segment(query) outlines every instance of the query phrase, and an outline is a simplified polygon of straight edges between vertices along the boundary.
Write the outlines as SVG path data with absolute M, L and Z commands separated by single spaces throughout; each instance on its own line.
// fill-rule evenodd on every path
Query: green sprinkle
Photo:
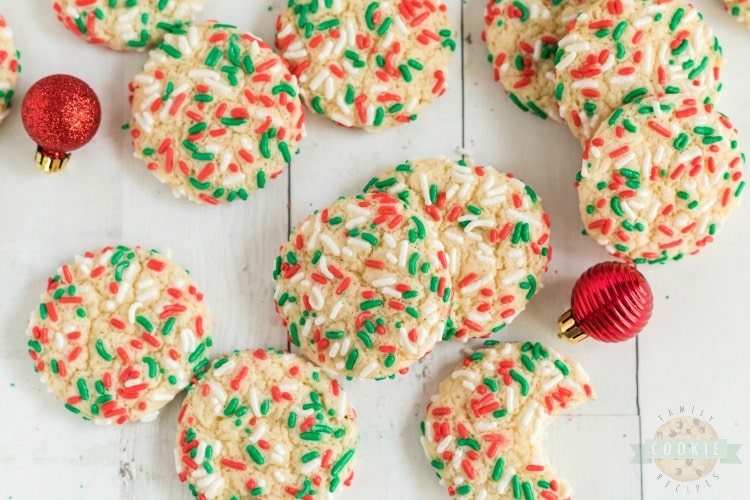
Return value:
M 261 453 L 253 444 L 246 446 L 246 450 L 252 460 L 258 465 L 264 465 L 265 460 Z
M 518 98 L 515 94 L 511 93 L 508 93 L 509 97 L 514 103 L 519 108 L 524 112 L 528 112 L 529 110 Z
M 135 318 L 137 323 L 145 329 L 148 333 L 152 333 L 154 328 L 153 325 L 146 317 L 140 315 Z
M 417 273 L 417 264 L 420 257 L 420 255 L 418 252 L 414 252 L 411 256 L 408 263 L 408 268 L 410 275 L 415 276 Z
M 98 339 L 95 344 L 96 349 L 99 355 L 106 361 L 110 361 L 114 358 L 105 350 L 104 343 L 102 339 Z
M 73 406 L 67 403 L 65 404 L 65 408 L 75 414 L 79 414 L 80 413 L 80 409 L 76 408 Z
M 229 416 L 233 414 L 237 407 L 239 403 L 239 399 L 235 397 L 233 397 L 228 403 L 223 412 L 224 416 Z
M 402 64 L 398 66 L 398 68 L 401 73 L 403 78 L 407 83 L 411 82 L 413 78 L 411 74 L 411 72 L 408 66 L 404 64 Z
M 524 482 L 522 487 L 525 499 L 526 500 L 534 500 L 533 490 L 532 489 L 532 485 L 528 482 Z
M 335 477 L 339 475 L 344 468 L 354 455 L 355 451 L 354 449 L 351 449 L 346 452 L 342 456 L 333 466 L 331 470 L 331 475 Z
M 268 398 L 261 403 L 260 410 L 262 415 L 267 415 L 270 410 L 271 401 Z
M 623 215 L 623 211 L 621 207 L 620 198 L 616 196 L 611 199 L 611 200 L 610 204 L 613 211 L 616 215 L 621 216 Z
M 521 11 L 521 15 L 520 19 L 522 22 L 526 22 L 528 20 L 529 16 L 529 12 L 528 8 L 524 4 L 517 0 L 513 2 L 514 6 Z
M 357 335 L 363 343 L 368 349 L 372 347 L 373 343 L 370 337 L 367 333 L 363 331 L 358 331 Z M 343 336 L 343 332 L 341 332 L 342 334 L 342 338 Z
M 471 448 L 476 451 L 480 451 L 480 446 L 478 442 L 474 439 L 468 438 L 464 439 L 461 439 L 457 440 L 457 445 L 460 446 L 467 446 Z
M 625 29 L 627 28 L 628 24 L 626 21 L 622 21 L 614 28 L 612 36 L 614 41 L 619 41 Z
M 524 377 L 514 370 L 510 370 L 509 374 L 510 374 L 513 379 L 521 385 L 521 391 L 523 396 L 527 396 L 529 392 L 529 386 L 527 381 Z
M 688 135 L 683 132 L 681 132 L 675 140 L 673 144 L 674 148 L 679 151 L 683 150 L 689 145 L 690 139 Z
M 177 59 L 181 58 L 182 56 L 181 52 L 176 48 L 170 45 L 163 42 L 162 42 L 158 44 L 158 48 L 162 49 L 165 52 L 170 56 Z
M 555 97 L 557 101 L 561 100 L 564 90 L 564 83 L 560 83 L 556 86 L 555 91 Z
M 685 11 L 684 8 L 680 7 L 675 11 L 674 15 L 673 15 L 669 25 L 671 31 L 675 31 L 679 24 L 680 23 Z
M 346 365 L 345 365 L 347 370 L 350 371 L 353 369 L 357 361 L 359 355 L 359 351 L 357 349 L 353 349 L 349 354 L 347 358 Z
M 525 354 L 524 353 L 521 357 L 522 362 L 525 368 L 530 372 L 534 372 L 535 370 L 535 366 L 532 360 Z
M 303 432 L 300 434 L 300 438 L 307 441 L 320 441 L 324 438 L 320 432 L 313 432 L 309 431 L 311 432 Z
M 489 391 L 495 392 L 498 390 L 498 386 L 497 382 L 493 379 L 489 378 L 484 378 L 483 383 L 491 390 Z
M 687 39 L 683 39 L 679 46 L 671 51 L 671 54 L 675 55 L 679 55 L 687 49 L 689 45 L 689 43 Z
M 369 233 L 363 232 L 360 236 L 363 240 L 369 243 L 374 246 L 378 244 L 378 239 L 373 235 Z
M 564 376 L 568 376 L 570 372 L 569 368 L 567 366 L 564 362 L 559 359 L 554 362 L 555 366 L 559 369 Z
M 85 379 L 81 378 L 80 377 L 77 381 L 77 386 L 81 399 L 85 401 L 89 399 L 89 393 Z
M 504 458 L 500 457 L 496 462 L 493 468 L 492 475 L 492 480 L 497 482 L 501 478 L 505 463 Z
M 216 66 L 222 55 L 221 50 L 214 46 L 204 61 L 205 65 L 212 68 Z
M 360 308 L 363 312 L 364 311 L 377 307 L 382 306 L 383 302 L 382 300 L 367 300 L 361 303 L 360 304 Z
M 459 495 L 466 495 L 470 493 L 472 489 L 470 485 L 466 484 L 464 484 L 456 489 L 456 493 Z
M 286 83 L 280 83 L 272 88 L 272 94 L 277 95 L 281 93 L 285 93 L 292 97 L 296 97 L 297 91 L 290 84 Z
M 633 90 L 628 93 L 623 99 L 623 104 L 627 104 L 644 95 L 648 93 L 648 89 L 644 87 L 640 87 Z
M 153 379 L 156 376 L 158 372 L 157 367 L 157 363 L 155 359 L 147 356 L 143 358 L 143 361 L 147 364 L 148 368 L 148 376 Z

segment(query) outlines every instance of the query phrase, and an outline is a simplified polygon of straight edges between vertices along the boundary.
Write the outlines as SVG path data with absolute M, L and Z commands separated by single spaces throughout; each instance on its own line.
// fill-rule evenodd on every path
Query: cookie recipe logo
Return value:
M 646 439 L 644 443 L 631 445 L 635 453 L 632 463 L 655 464 L 660 472 L 655 479 L 663 484 L 664 488 L 672 490 L 676 493 L 698 493 L 712 487 L 714 483 L 720 476 L 716 469 L 718 464 L 741 464 L 738 454 L 741 444 L 732 444 L 720 438 L 712 424 L 714 416 L 694 406 L 680 406 L 675 409 L 668 409 L 658 416 L 660 424 L 652 439 Z

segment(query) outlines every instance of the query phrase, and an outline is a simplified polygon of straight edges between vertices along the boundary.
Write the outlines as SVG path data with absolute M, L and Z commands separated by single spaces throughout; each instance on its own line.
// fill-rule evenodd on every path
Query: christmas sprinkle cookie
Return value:
M 19 72 L 21 68 L 19 63 L 20 53 L 15 49 L 12 30 L 8 27 L 4 17 L 0 14 L 0 123 L 10 114 L 11 100 L 14 94 Z
M 575 136 L 582 142 L 590 138 L 615 109 L 648 94 L 694 94 L 702 101 L 716 103 L 721 86 L 719 78 L 724 59 L 718 41 L 695 8 L 675 0 L 667 0 L 656 2 L 637 0 L 629 1 L 613 0 L 593 4 L 579 16 L 569 28 L 568 33 L 559 43 L 559 49 L 556 55 L 556 81 L 555 96 L 559 103 L 561 115 Z
M 343 197 L 299 224 L 281 250 L 274 271 L 276 307 L 289 331 L 289 339 L 310 360 L 332 372 L 358 378 L 382 378 L 406 372 L 411 364 L 425 356 L 441 338 L 449 310 L 452 283 L 447 268 L 447 257 L 430 221 L 406 206 L 400 200 L 385 193 L 370 193 L 354 197 Z
M 427 416 L 422 425 L 422 442 L 427 458 L 450 496 L 468 500 L 519 499 L 561 500 L 570 498 L 571 487 L 551 469 L 542 449 L 545 427 L 562 411 L 581 405 L 594 396 L 588 376 L 578 364 L 556 352 L 537 343 L 498 344 L 490 341 L 484 345 L 489 347 L 469 354 L 450 376 L 442 382 L 427 408 Z
M 103 45 L 117 51 L 142 51 L 155 45 L 162 40 L 165 34 L 178 32 L 185 28 L 184 23 L 192 21 L 203 6 L 204 0 L 54 0 L 53 5 L 59 19 L 69 31 L 89 43 Z
M 494 79 L 502 84 L 511 99 L 521 110 L 532 113 L 543 119 L 549 118 L 560 121 L 558 105 L 554 95 L 555 90 L 554 59 L 559 39 L 565 35 L 567 25 L 587 4 L 587 0 L 530 0 L 526 1 L 488 0 L 485 12 L 485 30 L 482 37 L 487 43 L 494 72 Z
M 728 12 L 739 21 L 750 27 L 750 3 L 746 0 L 724 0 L 725 5 L 727 12 Z
M 497 332 L 513 320 L 541 287 L 541 277 L 546 270 L 551 256 L 549 243 L 550 221 L 534 191 L 512 175 L 499 173 L 491 167 L 474 166 L 462 161 L 454 162 L 444 158 L 433 158 L 408 162 L 371 180 L 364 190 L 384 191 L 403 200 L 426 219 L 438 225 L 438 235 L 445 249 L 448 267 L 453 283 L 452 311 L 443 338 L 463 341 Z
M 716 233 L 737 206 L 745 184 L 742 178 L 745 158 L 738 147 L 736 130 L 725 116 L 713 110 L 711 104 L 703 104 L 690 97 L 671 96 L 660 99 L 649 97 L 618 109 L 599 129 L 584 152 L 582 168 L 578 179 L 579 205 L 586 233 L 613 255 L 637 263 L 660 263 L 696 253 L 713 240 Z
M 249 33 L 240 33 L 234 27 L 210 22 L 184 28 L 179 34 L 169 34 L 156 50 L 152 51 L 148 62 L 132 83 L 132 116 L 130 125 L 136 157 L 141 158 L 156 177 L 170 186 L 177 197 L 185 196 L 196 202 L 214 205 L 248 198 L 249 194 L 265 187 L 268 181 L 278 176 L 296 153 L 298 143 L 304 135 L 304 115 L 295 78 L 290 74 L 286 65 L 267 45 Z
M 189 384 L 192 378 L 209 366 L 207 356 L 211 346 L 212 319 L 202 298 L 189 275 L 166 257 L 153 251 L 120 246 L 106 248 L 77 257 L 73 265 L 64 265 L 49 279 L 37 310 L 32 313 L 27 333 L 29 352 L 37 372 L 50 391 L 63 400 L 68 410 L 98 424 L 122 424 L 129 421 L 149 421 L 156 418 L 160 409 Z
M 187 481 L 194 496 L 199 499 L 279 499 L 286 498 L 329 499 L 350 484 L 353 478 L 354 456 L 358 439 L 355 423 L 356 416 L 338 382 L 322 373 L 307 361 L 293 354 L 272 350 L 241 351 L 220 358 L 189 392 L 178 417 L 176 465 L 180 480 Z
M 306 104 L 317 113 L 326 116 L 342 126 L 376 130 L 416 120 L 417 114 L 430 102 L 445 93 L 446 72 L 456 47 L 456 31 L 448 16 L 446 7 L 442 0 L 427 2 L 416 0 L 385 2 L 366 0 L 290 0 L 277 22 L 276 44 L 283 57 L 289 62 L 292 72 L 298 77 Z

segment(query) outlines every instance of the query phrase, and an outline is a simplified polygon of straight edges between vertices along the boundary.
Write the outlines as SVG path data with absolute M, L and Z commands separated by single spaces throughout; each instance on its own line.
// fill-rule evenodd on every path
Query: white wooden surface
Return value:
M 172 451 L 177 402 L 170 405 L 156 422 L 100 429 L 72 416 L 39 384 L 26 353 L 24 328 L 46 278 L 59 264 L 86 249 L 121 243 L 172 250 L 174 259 L 191 270 L 213 310 L 217 326 L 215 354 L 238 348 L 286 345 L 284 333 L 273 310 L 270 272 L 277 247 L 286 239 L 288 227 L 343 193 L 356 193 L 372 175 L 407 159 L 440 154 L 452 156 L 462 146 L 479 162 L 516 173 L 539 192 L 553 221 L 554 258 L 542 292 L 500 338 L 510 340 L 536 340 L 564 349 L 590 371 L 599 399 L 552 424 L 546 444 L 555 465 L 575 485 L 577 500 L 671 499 L 686 495 L 664 485 L 654 465 L 632 466 L 630 445 L 652 436 L 669 409 L 704 410 L 722 439 L 750 445 L 750 406 L 745 355 L 749 346 L 746 308 L 750 287 L 748 203 L 741 207 L 713 245 L 700 255 L 675 264 L 643 269 L 657 297 L 653 321 L 638 341 L 612 346 L 591 341 L 572 347 L 555 338 L 555 318 L 567 307 L 571 286 L 583 270 L 608 256 L 581 233 L 572 181 L 579 164 L 580 148 L 564 127 L 518 112 L 493 82 L 481 37 L 484 0 L 447 0 L 462 39 L 449 74 L 450 91 L 411 125 L 373 135 L 341 129 L 318 117 L 308 119 L 308 136 L 289 172 L 243 204 L 210 208 L 175 200 L 131 154 L 128 137 L 119 127 L 128 119 L 126 84 L 145 59 L 143 55 L 113 53 L 81 43 L 62 29 L 46 0 L 0 0 L 0 10 L 14 29 L 24 65 L 14 114 L 0 127 L 0 371 L 0 499 L 187 499 L 191 496 L 173 472 Z M 417 427 L 428 398 L 461 357 L 459 344 L 446 344 L 396 382 L 349 382 L 345 385 L 360 416 L 361 441 L 355 485 L 339 498 L 350 500 L 445 498 L 421 452 Z M 18 109 L 26 89 L 36 80 L 51 73 L 73 73 L 92 84 L 103 104 L 102 128 L 91 145 L 77 152 L 65 173 L 45 177 L 32 166 L 34 146 L 23 131 Z M 729 62 L 724 72 L 725 89 L 720 107 L 734 119 L 746 148 L 750 147 L 750 67 L 747 63 L 750 32 L 723 13 L 720 0 L 699 0 L 699 6 L 723 43 Z M 232 22 L 271 41 L 274 22 L 284 0 L 210 0 L 200 18 Z M 746 498 L 747 465 L 719 465 L 712 484 L 690 498 L 729 500 Z

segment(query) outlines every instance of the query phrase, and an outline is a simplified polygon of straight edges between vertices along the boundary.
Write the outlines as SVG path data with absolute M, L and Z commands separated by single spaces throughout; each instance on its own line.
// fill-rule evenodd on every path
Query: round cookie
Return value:
M 284 498 L 329 499 L 349 485 L 353 477 L 354 456 L 357 444 L 356 416 L 339 384 L 299 356 L 281 351 L 260 350 L 238 352 L 215 361 L 212 367 L 190 391 L 179 414 L 175 458 L 179 479 L 187 481 L 193 495 L 200 499 L 279 499 Z
M 15 49 L 12 30 L 8 26 L 4 17 L 0 14 L 0 123 L 10 114 L 11 100 L 14 94 L 19 72 L 21 68 L 19 63 L 20 53 Z
M 161 41 L 166 33 L 177 33 L 185 29 L 184 24 L 193 20 L 203 6 L 205 0 L 54 0 L 53 6 L 59 20 L 72 33 L 89 43 L 103 45 L 118 51 L 142 51 L 155 45 Z
M 40 378 L 55 395 L 64 401 L 68 410 L 98 424 L 122 424 L 129 421 L 149 421 L 156 418 L 160 409 L 189 384 L 192 378 L 208 366 L 207 356 L 211 346 L 212 319 L 207 308 L 189 275 L 166 257 L 153 251 L 120 246 L 107 248 L 76 257 L 74 265 L 62 265 L 48 281 L 37 310 L 32 313 L 27 332 L 29 352 Z
M 587 4 L 587 0 L 488 0 L 485 12 L 485 27 L 483 38 L 487 44 L 494 71 L 494 79 L 502 84 L 511 100 L 523 111 L 532 113 L 543 119 L 550 118 L 561 122 L 557 102 L 554 96 L 555 90 L 554 61 L 558 42 L 566 33 L 566 27 Z
M 289 339 L 310 360 L 332 372 L 358 378 L 383 378 L 406 372 L 411 364 L 425 356 L 441 338 L 450 306 L 451 282 L 443 249 L 431 223 L 398 199 L 384 193 L 369 193 L 355 197 L 342 197 L 327 208 L 315 213 L 297 226 L 280 252 L 273 275 L 276 282 L 275 297 L 276 307 L 289 331 Z
M 593 3 L 572 23 L 567 34 L 559 43 L 559 49 L 556 55 L 556 83 L 555 96 L 559 103 L 561 116 L 581 143 L 590 138 L 615 109 L 648 94 L 660 95 L 693 94 L 703 101 L 716 103 L 721 87 L 719 76 L 724 60 L 719 42 L 696 9 L 677 0 L 655 2 L 640 0 L 630 2 L 614 1 Z
M 171 187 L 176 197 L 186 196 L 193 201 L 213 205 L 247 198 L 249 194 L 264 187 L 269 179 L 277 177 L 291 160 L 304 133 L 304 114 L 295 77 L 290 74 L 286 65 L 267 45 L 249 33 L 240 33 L 234 27 L 210 22 L 187 27 L 181 34 L 168 34 L 159 48 L 151 52 L 148 61 L 132 83 L 132 117 L 130 123 L 136 157 L 141 158 L 156 177 Z
M 582 168 L 578 179 L 579 207 L 586 232 L 613 255 L 637 263 L 660 263 L 696 253 L 713 240 L 716 233 L 738 204 L 745 183 L 742 179 L 745 157 L 738 149 L 737 132 L 725 116 L 689 97 L 672 96 L 659 99 L 650 97 L 620 108 L 602 125 L 585 150 Z
M 437 226 L 439 237 L 445 249 L 449 271 L 453 281 L 452 311 L 443 338 L 463 341 L 492 334 L 502 329 L 514 319 L 542 286 L 541 279 L 547 268 L 551 254 L 549 243 L 550 221 L 534 191 L 512 175 L 499 173 L 491 167 L 474 166 L 463 161 L 454 162 L 444 158 L 432 158 L 407 162 L 371 180 L 364 190 L 384 191 L 401 199 Z
M 276 45 L 299 80 L 305 102 L 313 110 L 346 127 L 362 128 L 371 131 L 414 121 L 422 108 L 445 92 L 446 73 L 456 46 L 456 31 L 448 16 L 446 7 L 442 0 L 428 1 L 385 2 L 366 0 L 331 0 L 310 2 L 306 0 L 290 0 L 277 21 Z
M 426 420 L 422 422 L 422 442 L 427 458 L 450 496 L 468 500 L 535 498 L 549 500 L 570 498 L 571 488 L 550 466 L 543 452 L 542 443 L 546 426 L 562 411 L 581 405 L 594 395 L 587 375 L 578 364 L 551 349 L 530 342 L 502 344 L 490 341 L 484 345 L 490 347 L 468 354 L 451 375 L 442 382 L 427 408 Z
M 740 22 L 750 27 L 750 2 L 747 0 L 724 0 L 726 10 Z

